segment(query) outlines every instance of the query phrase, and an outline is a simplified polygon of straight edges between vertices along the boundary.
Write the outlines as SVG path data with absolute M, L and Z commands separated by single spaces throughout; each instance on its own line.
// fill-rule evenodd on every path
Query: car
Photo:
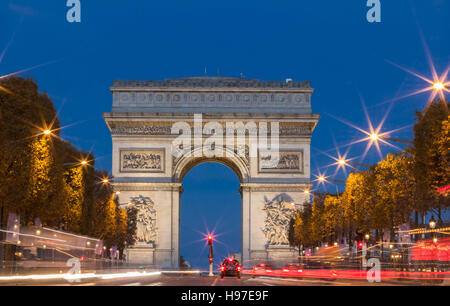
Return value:
M 273 272 L 273 268 L 269 265 L 264 263 L 260 263 L 260 264 L 254 266 L 252 270 L 252 274 L 255 275 L 259 275 L 263 274 L 265 275 L 270 274 Z
M 242 268 L 237 259 L 230 257 L 225 259 L 224 260 L 220 267 L 220 276 L 222 279 L 226 276 L 236 276 L 239 280 L 241 276 L 241 270 Z
M 288 264 L 284 266 L 283 266 L 281 270 L 281 275 L 288 276 L 297 276 L 302 273 L 304 269 L 302 265 L 296 264 Z

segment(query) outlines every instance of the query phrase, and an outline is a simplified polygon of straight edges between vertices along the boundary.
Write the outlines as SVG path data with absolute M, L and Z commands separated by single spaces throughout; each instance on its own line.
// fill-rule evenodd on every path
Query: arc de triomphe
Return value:
M 113 97 L 112 112 L 103 114 L 112 136 L 112 172 L 115 191 L 120 191 L 119 200 L 122 207 L 133 205 L 138 209 L 137 228 L 137 243 L 126 250 L 128 261 L 132 263 L 151 264 L 174 268 L 179 266 L 179 244 L 180 204 L 183 177 L 193 167 L 204 162 L 217 162 L 229 166 L 240 178 L 242 205 L 242 261 L 245 266 L 251 266 L 253 260 L 267 260 L 295 256 L 295 250 L 288 247 L 287 230 L 290 218 L 310 197 L 304 192 L 310 188 L 310 149 L 311 135 L 321 116 L 312 113 L 311 98 L 313 91 L 308 82 L 294 82 L 288 79 L 284 82 L 264 82 L 252 79 L 219 77 L 191 77 L 158 81 L 115 81 L 111 90 Z M 223 140 L 229 124 L 243 123 L 246 128 L 246 141 L 231 149 L 218 141 L 209 142 L 209 150 L 215 150 L 219 145 L 225 153 L 220 155 L 215 151 L 205 151 L 202 141 L 194 140 L 191 145 L 173 145 L 183 128 L 194 135 L 204 135 L 203 141 L 213 134 L 218 135 L 217 123 L 223 126 Z M 268 145 L 266 152 L 259 147 L 254 155 L 248 144 L 257 136 L 250 127 L 256 127 L 259 134 L 265 124 L 270 144 L 275 141 L 276 131 L 273 127 L 278 126 L 279 153 L 276 165 L 267 165 L 271 155 Z M 216 124 L 214 129 L 208 128 L 209 123 Z M 178 155 L 174 153 L 175 148 L 179 150 Z

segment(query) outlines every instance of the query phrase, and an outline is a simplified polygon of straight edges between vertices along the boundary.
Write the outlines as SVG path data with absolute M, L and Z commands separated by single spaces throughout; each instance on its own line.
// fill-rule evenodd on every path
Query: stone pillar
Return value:
M 242 264 L 246 268 L 251 267 L 251 233 L 251 193 L 249 188 L 241 188 L 240 193 L 241 191 L 242 203 Z

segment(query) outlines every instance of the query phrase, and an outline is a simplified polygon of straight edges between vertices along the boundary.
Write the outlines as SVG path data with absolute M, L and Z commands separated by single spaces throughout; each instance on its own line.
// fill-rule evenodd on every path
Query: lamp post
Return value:
M 211 234 L 209 234 L 207 238 L 208 239 L 209 251 L 208 257 L 209 263 L 209 276 L 214 276 L 213 271 L 213 238 Z

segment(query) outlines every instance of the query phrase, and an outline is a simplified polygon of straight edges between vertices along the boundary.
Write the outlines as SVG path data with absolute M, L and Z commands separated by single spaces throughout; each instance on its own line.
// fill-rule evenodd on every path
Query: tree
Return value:
M 327 195 L 324 202 L 323 223 L 324 231 L 323 229 L 325 239 L 330 243 L 331 243 L 337 240 L 339 236 L 342 236 L 344 228 L 344 208 L 341 199 L 337 196 Z
M 128 224 L 127 223 L 127 212 L 125 209 L 121 209 L 117 207 L 116 222 L 115 242 L 117 246 L 119 251 L 119 255 L 122 260 L 123 256 L 123 252 L 125 248 L 126 245 Z
M 398 154 L 388 154 L 385 159 L 379 162 L 375 169 L 376 189 L 376 207 L 383 216 L 385 222 L 381 223 L 379 227 L 388 227 L 392 236 L 394 227 L 407 222 L 412 211 L 413 207 L 415 191 L 415 180 L 413 175 L 412 158 L 403 153 Z
M 53 141 L 57 139 L 59 128 L 59 123 L 52 101 L 44 94 L 39 93 L 37 85 L 30 79 L 12 77 L 0 80 L 0 110 L 2 121 L 0 133 L 0 203 L 2 215 L 0 219 L 3 226 L 5 219 L 11 211 L 21 215 L 21 222 L 26 223 L 31 222 L 38 217 L 46 223 L 57 223 L 56 217 L 59 213 L 59 203 L 64 200 L 61 175 L 62 167 L 59 158 L 55 153 Z M 50 127 L 53 131 L 52 135 L 43 135 L 42 130 Z M 52 177 L 51 181 L 47 177 Z
M 126 244 L 131 246 L 135 244 L 136 240 L 137 220 L 137 216 L 138 210 L 136 207 L 132 206 L 127 208 L 127 231 Z
M 416 123 L 414 127 L 414 145 L 410 150 L 414 158 L 414 175 L 417 182 L 421 182 L 417 186 L 417 199 L 415 207 L 416 213 L 415 223 L 419 223 L 417 214 L 423 214 L 432 209 L 437 211 L 439 221 L 442 221 L 441 216 L 441 209 L 446 206 L 443 202 L 436 190 L 441 187 L 449 183 L 448 178 L 449 167 L 448 160 L 448 145 L 445 149 L 446 140 L 444 131 L 444 138 L 442 141 L 442 136 L 443 122 L 448 121 L 449 112 L 449 103 L 436 98 L 423 112 L 416 112 Z M 443 142 L 444 148 L 438 145 Z
M 367 231 L 370 225 L 370 219 L 369 208 L 373 201 L 372 194 L 374 188 L 373 181 L 373 172 L 372 169 L 355 173 L 351 173 L 347 179 L 345 192 L 343 193 L 342 198 L 344 226 L 348 236 L 349 246 L 350 247 L 355 234 L 360 234 Z
M 326 194 L 315 193 L 312 205 L 311 222 L 311 238 L 314 244 L 317 244 L 323 241 L 324 235 L 324 228 L 323 224 L 324 222 L 323 218 L 324 214 L 324 203 Z
M 295 221 L 293 226 L 291 229 L 293 232 L 288 235 L 292 237 L 292 246 L 297 246 L 300 252 L 303 247 L 309 247 L 313 245 L 313 242 L 311 232 L 311 225 L 312 207 L 310 203 L 304 203 L 302 211 L 297 211 L 295 217 Z

